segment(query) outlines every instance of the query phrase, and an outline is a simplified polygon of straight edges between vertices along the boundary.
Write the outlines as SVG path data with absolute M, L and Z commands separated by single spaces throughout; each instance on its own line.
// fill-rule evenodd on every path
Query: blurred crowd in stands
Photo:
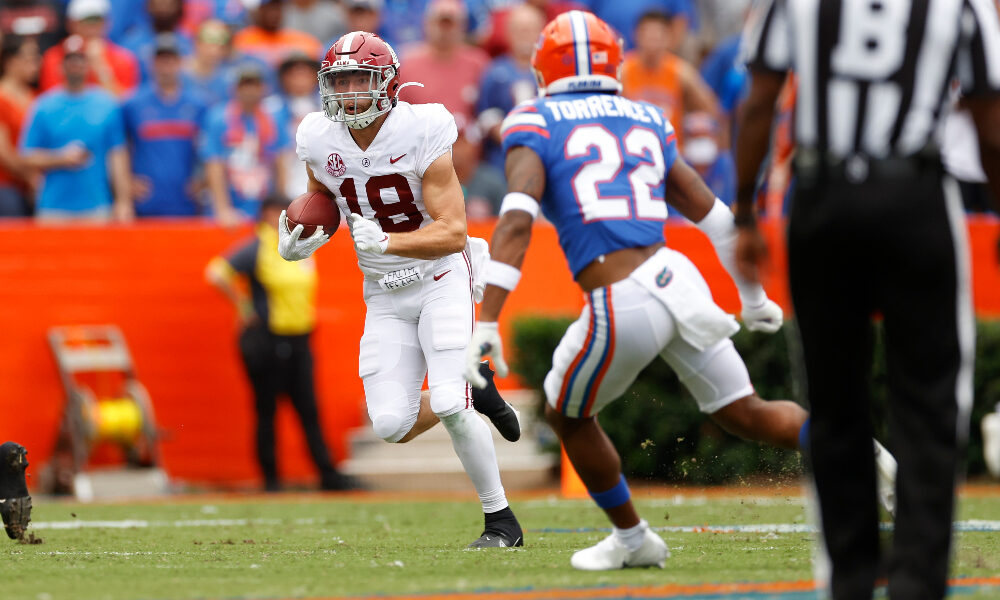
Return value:
M 295 129 L 305 113 L 320 110 L 316 73 L 325 50 L 344 32 L 373 29 L 394 46 L 401 60 L 401 79 L 425 84 L 407 87 L 399 97 L 408 102 L 441 102 L 454 114 L 461 134 L 453 150 L 455 167 L 465 190 L 470 220 L 494 215 L 506 190 L 498 129 L 505 114 L 517 103 L 537 94 L 529 58 L 543 25 L 560 12 L 576 8 L 589 9 L 620 31 L 628 52 L 623 71 L 624 95 L 658 104 L 677 128 L 682 154 L 722 200 L 731 203 L 735 185 L 731 147 L 733 112 L 747 84 L 738 60 L 739 33 L 751 0 L 278 0 L 2 0 L 0 14 L 0 216 L 34 216 L 41 220 L 87 219 L 102 220 L 205 215 L 228 225 L 256 218 L 263 199 L 275 192 L 291 198 L 305 191 L 305 173 L 294 154 Z M 786 118 L 794 104 L 793 98 L 786 102 Z

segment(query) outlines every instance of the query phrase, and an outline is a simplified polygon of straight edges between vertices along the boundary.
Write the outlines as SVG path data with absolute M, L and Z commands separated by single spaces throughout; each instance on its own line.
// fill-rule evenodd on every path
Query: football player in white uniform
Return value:
M 440 104 L 410 104 L 397 100 L 400 85 L 398 57 L 388 43 L 368 32 L 351 32 L 338 39 L 328 51 L 318 73 L 323 111 L 309 114 L 301 121 L 296 138 L 298 158 L 306 163 L 310 190 L 331 191 L 348 222 L 364 277 L 363 290 L 368 312 L 360 345 L 359 370 L 374 431 L 387 442 L 406 442 L 440 421 L 451 436 L 454 448 L 479 495 L 485 515 L 485 531 L 469 547 L 507 547 L 523 545 L 523 532 L 505 497 L 489 427 L 474 413 L 472 390 L 463 377 L 465 347 L 470 339 L 474 318 L 474 270 L 489 253 L 481 239 L 477 248 L 467 236 L 464 198 L 449 153 L 458 133 L 453 116 Z M 302 225 L 289 230 L 284 212 L 279 222 L 280 254 L 289 261 L 306 258 L 329 239 L 320 227 L 308 238 L 300 239 Z M 426 374 L 430 390 L 421 403 L 421 386 Z

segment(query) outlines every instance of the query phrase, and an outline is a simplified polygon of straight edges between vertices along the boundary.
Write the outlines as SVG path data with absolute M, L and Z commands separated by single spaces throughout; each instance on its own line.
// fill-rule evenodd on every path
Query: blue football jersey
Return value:
M 520 104 L 509 113 L 501 127 L 504 152 L 514 147 L 527 146 L 543 160 L 546 172 L 546 187 L 541 206 L 544 216 L 557 227 L 559 240 L 574 276 L 597 257 L 620 249 L 644 246 L 664 241 L 663 226 L 668 214 L 665 198 L 665 177 L 677 157 L 676 137 L 673 128 L 660 109 L 648 103 L 632 101 L 616 95 L 597 93 L 568 93 L 533 99 Z

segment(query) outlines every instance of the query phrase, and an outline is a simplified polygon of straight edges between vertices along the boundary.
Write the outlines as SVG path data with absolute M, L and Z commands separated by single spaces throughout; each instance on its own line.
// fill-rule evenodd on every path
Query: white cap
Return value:
M 89 17 L 106 17 L 110 13 L 111 7 L 109 0 L 71 0 L 67 8 L 66 16 L 71 20 L 82 20 Z

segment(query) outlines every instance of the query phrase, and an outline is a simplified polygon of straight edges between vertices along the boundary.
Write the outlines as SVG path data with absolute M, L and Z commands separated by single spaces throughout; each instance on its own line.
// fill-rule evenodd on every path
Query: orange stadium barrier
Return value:
M 203 269 L 212 256 L 224 252 L 251 230 L 247 227 L 229 232 L 200 220 L 140 222 L 130 226 L 74 226 L 41 228 L 28 221 L 0 222 L 0 438 L 25 444 L 37 469 L 50 457 L 65 396 L 45 337 L 49 327 L 63 325 L 116 324 L 124 332 L 135 362 L 138 377 L 149 390 L 163 434 L 163 465 L 171 476 L 185 481 L 236 484 L 258 478 L 253 455 L 253 404 L 236 354 L 234 313 L 227 301 L 204 281 Z M 344 230 L 316 256 L 320 272 L 318 329 L 314 341 L 318 390 L 325 433 L 339 459 L 347 454 L 347 431 L 363 424 L 363 390 L 358 375 L 358 344 L 363 328 L 364 305 L 350 237 Z M 570 277 L 551 226 L 537 226 L 520 285 L 505 312 L 506 327 L 519 314 L 577 315 L 584 299 Z M 995 242 L 1000 227 L 994 219 L 983 218 L 970 221 L 976 307 L 981 317 L 1000 317 L 1000 275 Z M 667 225 L 667 242 L 690 257 L 703 272 L 721 306 L 734 313 L 738 307 L 735 289 L 716 259 L 710 243 L 698 230 L 681 224 Z M 278 421 L 280 469 L 287 479 L 309 479 L 314 474 L 291 408 L 283 406 Z M 785 263 L 779 223 L 766 224 L 773 250 L 769 294 L 787 308 L 789 294 L 781 274 Z M 489 239 L 493 223 L 471 224 L 469 233 Z M 515 377 L 500 384 L 516 388 Z

